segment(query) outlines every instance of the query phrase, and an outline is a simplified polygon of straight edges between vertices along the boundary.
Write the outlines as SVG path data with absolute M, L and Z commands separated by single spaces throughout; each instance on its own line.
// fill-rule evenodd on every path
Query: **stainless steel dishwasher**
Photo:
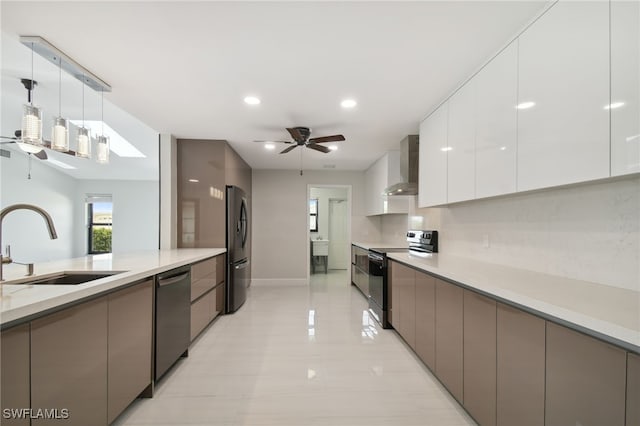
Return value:
M 182 356 L 187 356 L 190 339 L 190 295 L 191 279 L 190 266 L 185 266 L 168 271 L 157 276 L 156 285 L 155 338 L 155 372 L 154 376 L 156 380 L 163 376 L 172 365 Z

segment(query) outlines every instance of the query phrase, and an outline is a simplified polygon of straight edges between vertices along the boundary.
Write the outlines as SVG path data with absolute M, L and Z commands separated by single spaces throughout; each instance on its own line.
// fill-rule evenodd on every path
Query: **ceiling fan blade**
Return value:
M 300 142 L 304 142 L 305 138 L 302 134 L 298 128 L 286 128 L 286 129 L 290 134 L 295 141 Z
M 289 152 L 296 148 L 299 145 L 295 144 L 297 145 L 293 145 L 287 148 L 280 152 L 280 154 L 284 154 Z
M 344 141 L 345 137 L 342 135 L 333 135 L 331 136 L 319 137 L 315 138 L 311 138 L 310 137 L 309 142 L 316 143 L 322 143 L 331 142 Z
M 325 153 L 329 153 L 330 151 L 330 149 L 324 146 L 318 145 L 311 143 L 309 144 L 307 144 L 306 147 L 311 149 L 319 151 Z
M 47 153 L 43 150 L 40 151 L 34 154 L 34 156 L 41 160 L 45 160 L 48 158 Z
M 261 143 L 279 143 L 290 144 L 294 143 L 293 141 L 289 141 L 271 140 L 255 140 L 252 142 Z

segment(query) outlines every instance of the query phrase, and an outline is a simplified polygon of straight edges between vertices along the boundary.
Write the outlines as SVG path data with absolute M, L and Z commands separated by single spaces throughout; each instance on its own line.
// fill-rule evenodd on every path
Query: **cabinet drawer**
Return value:
M 197 263 L 192 265 L 191 270 L 191 275 L 192 283 L 196 281 L 211 275 L 215 277 L 217 263 L 216 258 L 212 258 Z
M 215 276 L 210 276 L 196 281 L 192 281 L 191 288 L 191 300 L 192 302 L 199 297 L 211 289 L 216 286 Z
M 191 305 L 191 340 L 193 340 L 211 321 L 215 316 L 216 308 L 216 296 L 217 292 L 214 290 L 203 296 Z

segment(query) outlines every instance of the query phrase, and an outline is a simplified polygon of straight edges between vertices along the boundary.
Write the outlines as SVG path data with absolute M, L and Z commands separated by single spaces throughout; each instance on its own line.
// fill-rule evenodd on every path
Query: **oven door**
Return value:
M 369 260 L 369 311 L 380 324 L 385 328 L 386 316 L 386 283 L 386 268 L 384 256 L 370 252 L 368 256 Z

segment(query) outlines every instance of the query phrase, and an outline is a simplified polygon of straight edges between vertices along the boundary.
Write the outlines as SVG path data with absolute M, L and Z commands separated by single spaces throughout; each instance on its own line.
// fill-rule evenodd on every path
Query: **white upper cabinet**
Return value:
M 450 203 L 475 199 L 475 148 L 476 126 L 476 86 L 475 79 L 471 79 L 450 98 L 448 103 L 449 115 L 448 121 L 447 184 L 447 202 Z
M 518 151 L 517 156 L 517 191 L 549 187 L 607 177 L 610 175 L 609 110 L 605 109 L 609 103 L 609 3 L 604 1 L 586 2 L 559 1 L 519 37 Z
M 476 158 L 475 183 L 476 197 L 480 198 L 516 192 L 517 112 L 516 108 L 518 83 L 517 78 L 518 56 L 517 41 L 512 43 L 498 55 L 475 76 L 477 106 L 476 113 Z
M 447 204 L 447 156 L 449 149 L 447 137 L 448 119 L 448 102 L 441 106 L 421 123 L 420 128 L 419 163 L 419 186 L 418 207 L 424 207 Z
M 640 20 L 640 3 L 636 1 L 611 1 L 611 8 L 611 165 L 611 176 L 640 172 Z
M 368 168 L 365 174 L 365 197 L 367 209 L 366 216 L 396 213 L 409 213 L 410 198 L 407 196 L 389 196 L 383 195 L 384 190 L 391 185 L 402 182 L 402 178 L 400 172 L 400 151 L 389 151 Z

